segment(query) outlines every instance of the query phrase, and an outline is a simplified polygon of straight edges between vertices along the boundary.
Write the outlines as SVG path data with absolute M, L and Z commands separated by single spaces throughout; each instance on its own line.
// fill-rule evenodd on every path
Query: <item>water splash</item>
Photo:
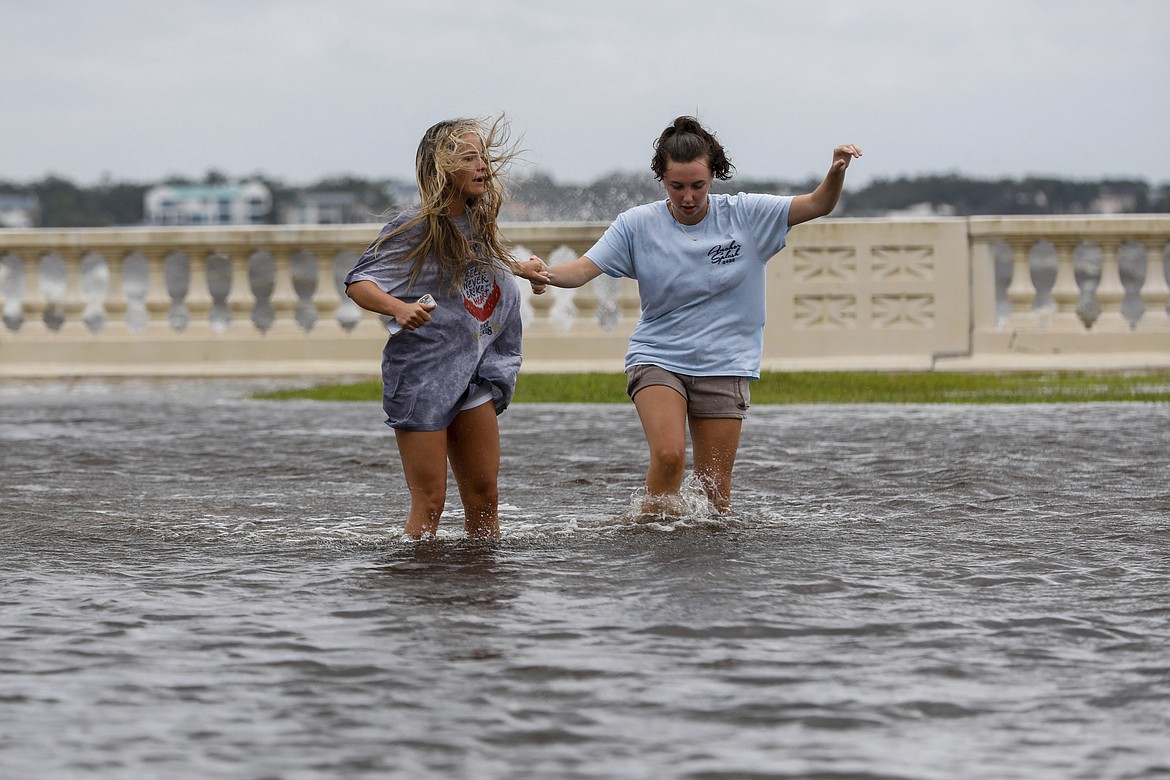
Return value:
M 674 532 L 693 528 L 724 529 L 738 525 L 739 521 L 733 513 L 718 511 L 710 501 L 698 478 L 689 473 L 684 480 L 677 495 L 657 497 L 648 502 L 645 487 L 639 488 L 631 494 L 625 509 L 607 525 L 614 526 L 632 526 L 641 531 L 652 532 Z

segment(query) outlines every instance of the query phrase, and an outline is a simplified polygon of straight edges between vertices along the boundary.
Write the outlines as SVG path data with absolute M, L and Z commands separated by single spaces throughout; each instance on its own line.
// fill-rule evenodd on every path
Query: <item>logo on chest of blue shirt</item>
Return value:
M 712 265 L 727 265 L 735 262 L 739 259 L 742 248 L 742 245 L 732 239 L 725 244 L 716 245 L 709 250 L 707 255 Z

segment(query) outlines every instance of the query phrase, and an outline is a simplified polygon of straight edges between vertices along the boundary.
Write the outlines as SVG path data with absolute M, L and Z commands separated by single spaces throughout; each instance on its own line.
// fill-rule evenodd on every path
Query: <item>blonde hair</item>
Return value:
M 420 142 L 416 156 L 416 178 L 420 197 L 419 214 L 379 240 L 379 244 L 422 225 L 422 238 L 404 258 L 412 264 L 408 286 L 414 286 L 428 257 L 438 262 L 438 283 L 453 292 L 461 288 L 469 261 L 490 271 L 493 261 L 499 261 L 509 268 L 515 267 L 500 235 L 496 221 L 505 197 L 506 169 L 519 153 L 509 142 L 509 125 L 503 114 L 494 120 L 459 118 L 439 122 L 428 129 Z M 467 165 L 464 135 L 474 134 L 481 142 L 487 168 L 484 195 L 468 200 L 465 205 L 473 236 L 470 242 L 446 213 L 455 194 L 455 176 Z

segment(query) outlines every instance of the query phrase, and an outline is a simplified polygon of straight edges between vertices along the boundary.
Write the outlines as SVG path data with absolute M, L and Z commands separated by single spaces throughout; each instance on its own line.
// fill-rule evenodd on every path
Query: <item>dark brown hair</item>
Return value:
M 662 180 L 669 162 L 686 163 L 705 158 L 714 176 L 722 180 L 730 179 L 735 169 L 715 135 L 702 126 L 696 118 L 689 116 L 679 116 L 662 133 L 654 144 L 655 153 L 650 167 L 658 180 Z

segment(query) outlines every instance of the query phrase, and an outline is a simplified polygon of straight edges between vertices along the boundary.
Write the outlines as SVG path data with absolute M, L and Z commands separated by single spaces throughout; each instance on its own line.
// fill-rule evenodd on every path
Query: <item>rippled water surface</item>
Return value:
M 0 775 L 12 778 L 1165 778 L 1170 770 L 1170 405 L 963 407 L 755 407 L 747 423 L 736 473 L 736 515 L 643 526 L 627 518 L 645 466 L 644 444 L 631 406 L 520 405 L 503 415 L 502 540 L 491 544 L 463 539 L 455 489 L 439 538 L 419 543 L 399 538 L 407 498 L 393 439 L 376 405 L 253 401 L 239 384 L 0 385 L 0 644 Z

